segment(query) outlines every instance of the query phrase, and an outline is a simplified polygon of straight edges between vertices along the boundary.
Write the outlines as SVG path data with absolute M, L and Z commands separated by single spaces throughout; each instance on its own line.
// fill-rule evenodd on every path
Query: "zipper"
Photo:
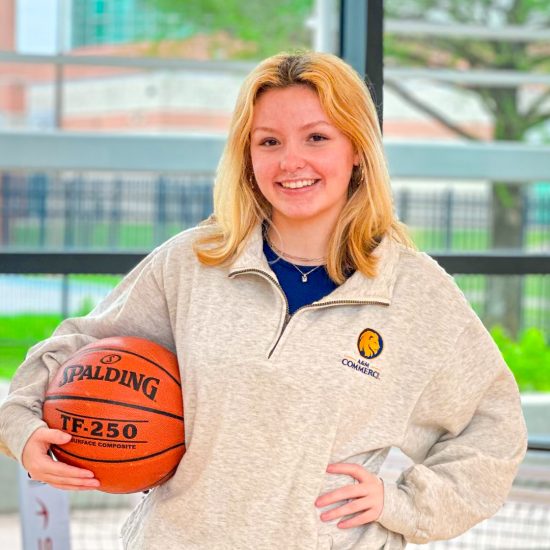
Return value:
M 286 306 L 286 312 L 284 321 L 278 337 L 275 343 L 268 354 L 268 359 L 270 359 L 287 327 L 292 316 L 302 310 L 310 308 L 319 308 L 330 307 L 338 305 L 378 305 L 389 306 L 389 301 L 375 300 L 335 300 L 327 302 L 315 303 L 302 306 L 295 311 L 293 315 L 290 314 L 288 301 L 283 289 L 277 280 L 267 273 L 261 270 L 252 268 L 249 268 L 234 272 L 229 275 L 231 279 L 235 275 L 239 275 L 245 273 L 257 273 L 274 284 L 278 288 Z
M 378 305 L 389 306 L 389 302 L 380 300 L 334 300 L 334 301 L 315 303 L 309 304 L 301 307 L 297 309 L 295 313 L 303 309 L 310 308 L 319 308 L 337 305 Z
M 291 315 L 289 309 L 289 305 L 288 300 L 284 291 L 282 287 L 276 279 L 269 274 L 261 270 L 252 268 L 249 268 L 233 272 L 229 276 L 231 278 L 236 275 L 247 273 L 256 273 L 273 283 L 278 289 L 284 301 L 286 307 L 286 311 L 284 321 L 278 337 L 274 345 L 270 351 L 268 355 L 268 359 L 270 358 L 273 352 L 277 346 L 292 316 Z
M 270 359 L 278 344 L 290 320 L 290 318 L 300 311 L 307 309 L 330 307 L 338 305 L 380 305 L 389 306 L 389 302 L 360 300 L 334 300 L 334 301 L 319 303 L 315 303 L 302 306 L 296 310 L 292 316 L 287 314 L 285 322 L 277 340 L 268 355 L 268 359 Z

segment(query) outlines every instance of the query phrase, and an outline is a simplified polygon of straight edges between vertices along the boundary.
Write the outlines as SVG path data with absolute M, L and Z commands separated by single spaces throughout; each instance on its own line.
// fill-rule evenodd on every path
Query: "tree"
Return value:
M 267 2 L 260 0 L 141 0 L 158 11 L 170 15 L 173 22 L 192 28 L 194 34 L 214 35 L 218 32 L 223 32 L 233 38 L 243 42 L 244 46 L 238 57 L 260 59 L 284 50 L 311 47 L 310 33 L 306 27 L 305 21 L 312 12 L 314 0 L 274 0 Z
M 505 38 L 487 40 L 438 36 L 392 35 L 385 35 L 385 62 L 408 66 L 483 69 L 550 73 L 550 44 L 510 41 Z M 405 20 L 484 27 L 505 26 L 547 28 L 550 24 L 550 0 L 386 0 L 385 17 Z M 493 140 L 523 141 L 529 133 L 541 128 L 550 118 L 550 89 L 543 90 L 526 102 L 518 85 L 496 86 L 477 84 L 462 84 L 461 88 L 475 94 L 493 120 Z M 491 246 L 496 249 L 523 248 L 524 196 L 522 183 L 492 182 Z M 490 326 L 498 323 L 503 325 L 511 335 L 516 335 L 520 327 L 521 297 L 521 281 L 519 277 L 494 277 L 489 280 L 486 299 L 485 322 Z M 399 82 L 387 81 L 385 85 L 415 107 L 437 121 L 460 137 L 469 140 L 478 140 L 481 138 L 451 121 L 442 110 L 430 105 L 422 98 L 416 96 Z

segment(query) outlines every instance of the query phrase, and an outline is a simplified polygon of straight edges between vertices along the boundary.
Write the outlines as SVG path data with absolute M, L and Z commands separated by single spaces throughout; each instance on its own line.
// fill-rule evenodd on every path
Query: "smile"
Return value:
M 286 181 L 278 182 L 283 188 L 288 189 L 296 189 L 300 188 L 309 187 L 315 184 L 319 180 L 315 179 L 304 179 L 302 180 Z

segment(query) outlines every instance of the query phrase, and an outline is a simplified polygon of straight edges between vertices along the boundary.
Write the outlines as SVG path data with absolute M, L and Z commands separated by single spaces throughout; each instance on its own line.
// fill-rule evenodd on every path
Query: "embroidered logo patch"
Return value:
M 373 329 L 367 328 L 360 333 L 357 343 L 358 350 L 361 356 L 367 359 L 372 359 L 380 355 L 383 349 L 383 340 L 380 334 Z
M 379 365 L 374 365 L 367 361 L 379 356 L 383 350 L 384 344 L 382 336 L 375 329 L 367 328 L 362 331 L 359 336 L 357 342 L 357 347 L 361 357 L 355 358 L 346 355 L 341 361 L 342 365 L 352 369 L 380 381 Z

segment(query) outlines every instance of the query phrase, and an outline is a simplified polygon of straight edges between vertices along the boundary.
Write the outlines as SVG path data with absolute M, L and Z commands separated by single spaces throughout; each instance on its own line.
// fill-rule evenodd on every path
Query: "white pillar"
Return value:
M 338 45 L 338 40 L 337 33 L 339 25 L 339 14 L 335 0 L 315 0 L 314 14 L 308 22 L 308 26 L 312 28 L 313 34 L 312 48 L 316 51 L 331 53 L 337 53 Z
M 23 546 L 23 550 L 70 550 L 70 526 L 69 497 L 68 493 L 29 479 L 27 473 L 23 468 L 19 467 L 19 480 L 20 510 Z

